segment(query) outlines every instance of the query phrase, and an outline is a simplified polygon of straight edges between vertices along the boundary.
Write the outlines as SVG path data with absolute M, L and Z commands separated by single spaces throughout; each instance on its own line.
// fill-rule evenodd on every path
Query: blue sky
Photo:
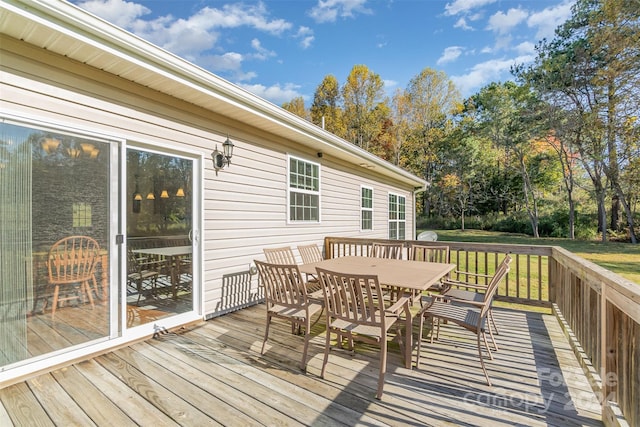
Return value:
M 490 82 L 510 79 L 509 67 L 515 63 L 526 63 L 534 58 L 534 45 L 543 38 L 552 38 L 556 27 L 568 19 L 574 0 L 299 0 L 230 1 L 217 0 L 73 0 L 75 4 L 278 105 L 301 95 L 309 107 L 316 88 L 326 75 L 333 74 L 342 85 L 354 65 L 363 64 L 383 78 L 387 95 L 406 87 L 409 81 L 427 67 L 444 72 L 456 85 L 464 97 L 470 96 Z

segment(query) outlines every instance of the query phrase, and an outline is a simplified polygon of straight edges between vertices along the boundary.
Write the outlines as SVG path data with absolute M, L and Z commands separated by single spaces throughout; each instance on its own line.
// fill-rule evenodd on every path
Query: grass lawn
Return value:
M 491 232 L 476 230 L 437 230 L 439 241 L 475 242 L 534 245 L 545 245 L 562 247 L 584 258 L 640 285 L 640 244 L 633 245 L 628 243 L 607 242 L 548 238 L 542 238 L 536 239 L 526 235 Z

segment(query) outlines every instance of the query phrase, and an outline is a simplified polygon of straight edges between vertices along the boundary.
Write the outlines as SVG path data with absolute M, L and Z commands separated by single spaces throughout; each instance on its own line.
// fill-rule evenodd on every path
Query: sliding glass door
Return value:
M 127 326 L 133 327 L 160 320 L 178 314 L 190 312 L 194 309 L 193 275 L 194 271 L 193 206 L 194 160 L 176 155 L 153 152 L 135 148 L 128 148 L 126 153 L 127 205 L 126 213 L 127 269 L 126 298 Z
M 29 360 L 108 338 L 111 332 L 110 294 L 111 218 L 112 182 L 118 182 L 113 166 L 117 144 L 88 136 L 5 122 L 0 123 L 0 244 L 0 369 Z

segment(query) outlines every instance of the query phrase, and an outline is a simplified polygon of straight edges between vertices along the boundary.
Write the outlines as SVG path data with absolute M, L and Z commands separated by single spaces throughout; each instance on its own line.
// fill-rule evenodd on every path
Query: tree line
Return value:
M 623 232 L 632 243 L 637 243 L 637 207 L 640 196 L 640 3 L 636 0 L 577 0 L 569 19 L 556 29 L 554 39 L 537 42 L 535 60 L 528 64 L 515 64 L 512 68 L 513 81 L 489 84 L 465 100 L 443 71 L 426 68 L 390 97 L 385 96 L 382 78 L 365 65 L 355 65 L 342 86 L 333 75 L 326 76 L 316 89 L 309 109 L 301 97 L 284 104 L 284 108 L 367 150 L 423 178 L 430 184 L 419 200 L 421 214 L 429 218 L 456 218 L 456 224 L 464 229 L 468 218 L 493 218 L 494 223 L 500 219 L 526 217 L 528 233 L 538 237 L 543 226 L 546 235 L 575 238 L 578 214 L 593 211 L 596 219 L 594 226 L 604 242 L 609 232 Z M 543 223 L 550 219 L 555 222 L 550 233 Z

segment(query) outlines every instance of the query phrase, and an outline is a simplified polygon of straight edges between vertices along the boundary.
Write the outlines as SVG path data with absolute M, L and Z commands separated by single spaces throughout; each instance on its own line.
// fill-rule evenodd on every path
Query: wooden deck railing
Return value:
M 640 286 L 559 247 L 453 242 L 428 242 L 434 245 L 450 246 L 451 262 L 458 264 L 458 270 L 491 275 L 505 253 L 510 253 L 514 259 L 509 275 L 498 291 L 497 300 L 552 308 L 562 324 L 587 375 L 590 379 L 593 390 L 600 396 L 603 406 L 602 416 L 605 425 L 640 425 L 640 320 Z M 324 244 L 326 258 L 353 255 L 369 255 L 373 242 L 388 242 L 388 240 L 333 237 L 326 237 Z M 426 243 L 415 241 L 405 241 L 405 257 L 410 243 Z

